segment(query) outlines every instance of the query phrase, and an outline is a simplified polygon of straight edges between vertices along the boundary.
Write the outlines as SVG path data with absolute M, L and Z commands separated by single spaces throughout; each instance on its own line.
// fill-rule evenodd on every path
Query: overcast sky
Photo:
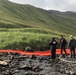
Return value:
M 11 1 L 22 4 L 29 4 L 34 6 L 37 7 L 49 10 L 53 10 L 66 11 L 75 11 L 76 13 L 76 0 L 9 0 Z

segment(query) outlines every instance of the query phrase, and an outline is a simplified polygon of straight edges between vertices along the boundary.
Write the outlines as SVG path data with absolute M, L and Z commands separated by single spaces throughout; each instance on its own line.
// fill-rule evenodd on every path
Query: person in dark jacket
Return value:
M 71 34 L 69 43 L 70 55 L 71 59 L 73 55 L 74 53 L 74 59 L 75 57 L 75 51 L 76 41 L 73 37 L 73 35 L 72 36 Z M 72 53 L 73 51 L 73 54 Z
M 56 58 L 56 47 L 58 43 L 57 42 L 55 39 L 55 36 L 54 38 L 53 36 L 52 41 L 49 42 L 49 44 L 51 48 L 51 58 L 54 59 Z
M 63 50 L 65 53 L 66 54 L 67 54 L 66 49 L 66 43 L 67 45 L 66 39 L 62 36 L 64 35 L 61 35 L 60 42 L 60 43 L 61 55 L 62 55 Z

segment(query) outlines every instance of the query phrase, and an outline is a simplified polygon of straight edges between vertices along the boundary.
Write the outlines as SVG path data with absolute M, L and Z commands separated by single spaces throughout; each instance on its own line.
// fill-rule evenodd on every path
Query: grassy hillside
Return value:
M 51 39 L 52 36 L 56 37 L 56 38 L 59 43 L 59 39 L 61 37 L 57 35 L 61 35 L 63 33 L 53 32 L 55 31 L 50 31 L 45 29 L 44 31 L 44 29 L 36 28 L 22 28 L 18 29 L 20 28 L 9 29 L 5 28 L 1 28 L 0 31 L 0 49 L 14 49 L 19 48 L 17 49 L 25 50 L 25 48 L 30 46 L 31 47 L 34 49 L 41 50 L 45 50 L 49 49 L 49 45 L 48 44 Z M 68 39 L 68 35 L 63 34 L 66 38 L 67 39 Z M 59 49 L 59 44 L 58 47 Z
M 55 36 L 58 42 L 60 37 L 59 35 L 64 35 L 66 38 L 68 42 L 69 38 L 70 33 L 71 34 L 76 35 L 75 31 L 76 29 L 76 19 L 70 16 L 70 17 L 71 18 L 67 17 L 50 12 L 49 11 L 34 7 L 30 5 L 20 4 L 13 3 L 7 0 L 0 0 L 0 49 L 14 49 L 18 48 L 24 50 L 25 47 L 30 46 L 35 49 L 35 48 L 39 50 L 43 50 L 48 49 L 48 43 L 53 35 L 54 36 Z M 68 14 L 67 15 L 68 17 Z
M 7 0 L 0 0 L 0 28 L 32 28 L 30 27 L 34 28 L 38 28 L 47 29 L 52 31 L 56 31 L 68 34 L 72 34 L 75 35 L 76 24 L 76 20 L 74 19 L 67 18 L 55 15 L 50 12 L 47 11 L 39 8 L 34 7 L 30 5 L 23 5 L 10 2 Z
M 69 11 L 63 12 L 62 12 L 55 10 L 49 10 L 49 12 L 50 12 L 54 15 L 59 16 L 70 19 L 76 20 L 76 12 Z

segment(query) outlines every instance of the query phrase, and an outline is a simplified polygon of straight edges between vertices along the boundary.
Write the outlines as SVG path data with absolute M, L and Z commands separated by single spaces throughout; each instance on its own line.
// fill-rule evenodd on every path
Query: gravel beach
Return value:
M 54 60 L 53 60 L 49 57 L 35 56 L 34 55 L 28 56 L 20 55 L 16 53 L 0 53 L 0 75 L 68 75 L 66 74 L 71 75 L 76 75 L 76 71 L 75 73 L 76 69 L 76 59 L 74 58 L 67 58 L 69 57 L 64 58 L 58 57 Z

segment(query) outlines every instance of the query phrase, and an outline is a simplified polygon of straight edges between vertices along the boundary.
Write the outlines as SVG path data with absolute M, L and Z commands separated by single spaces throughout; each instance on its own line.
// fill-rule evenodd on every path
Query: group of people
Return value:
M 66 46 L 67 42 L 65 38 L 64 38 L 62 34 L 59 42 L 59 43 L 56 41 L 55 37 L 53 37 L 51 41 L 49 43 L 51 51 L 51 58 L 54 59 L 56 58 L 56 48 L 58 44 L 60 45 L 61 52 L 61 56 L 63 53 L 62 53 L 64 50 L 65 54 L 66 55 L 67 55 Z M 70 35 L 70 39 L 68 43 L 68 47 L 70 51 L 70 56 L 72 59 L 73 55 L 75 59 L 75 51 L 76 41 L 73 36 L 74 35 Z

